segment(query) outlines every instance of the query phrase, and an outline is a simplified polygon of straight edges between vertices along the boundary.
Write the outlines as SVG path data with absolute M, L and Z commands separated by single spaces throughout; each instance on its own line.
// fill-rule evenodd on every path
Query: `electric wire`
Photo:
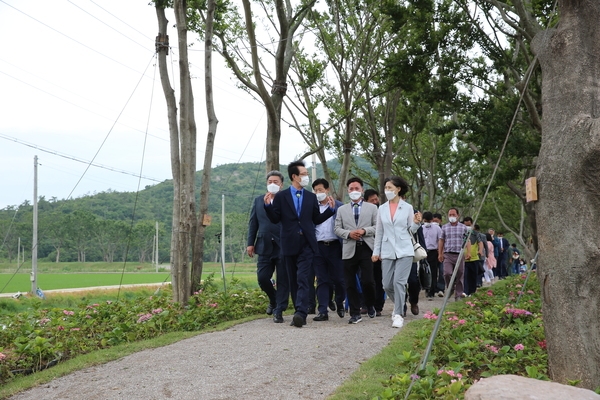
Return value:
M 119 300 L 123 279 L 128 258 L 129 249 L 131 244 L 137 206 L 139 198 L 141 178 L 138 178 L 138 185 L 135 197 L 128 238 L 126 246 L 125 254 L 117 296 L 117 301 Z M 157 63 L 154 63 L 153 85 L 152 86 L 146 128 L 147 132 L 149 128 L 151 114 L 152 112 L 153 98 L 156 79 L 156 75 Z M 146 135 L 143 142 L 141 162 L 139 175 L 141 176 L 143 171 L 147 140 L 147 135 Z M 157 57 L 156 52 L 153 57 L 153 58 Z
M 139 86 L 140 83 L 144 77 L 147 70 L 151 63 L 154 58 L 154 54 L 140 78 L 137 83 L 131 94 L 125 103 L 122 109 L 114 122 L 112 126 L 109 130 L 103 141 L 87 167 L 73 188 L 71 192 L 66 198 L 69 199 L 89 169 L 91 165 L 94 161 L 100 152 L 118 121 Z
M 122 23 L 150 40 L 154 40 L 155 39 L 148 36 L 144 33 L 140 31 L 126 22 L 121 19 L 109 11 L 98 4 L 92 0 L 89 1 Z
M 69 3 L 78 8 L 82 11 L 98 21 L 107 27 L 116 32 L 122 36 L 128 39 L 134 43 L 148 51 L 153 52 L 147 46 L 143 45 L 126 35 L 102 20 L 97 17 L 80 6 L 74 3 L 72 0 L 68 0 L 68 4 Z
M 33 20 L 55 32 L 84 47 L 91 51 L 116 63 L 122 66 L 139 74 L 139 71 L 99 51 L 81 42 L 58 30 L 36 18 L 19 9 L 8 3 L 4 0 L 0 0 L 0 2 L 5 4 L 10 7 L 29 18 Z
M 141 176 L 135 173 L 96 163 L 92 161 L 82 159 L 75 156 L 70 155 L 58 152 L 58 151 L 50 149 L 21 140 L 14 137 L 10 136 L 0 133 L 0 138 L 7 140 L 50 154 L 63 158 L 99 168 L 123 174 L 156 182 L 162 182 L 165 180 L 162 180 L 146 176 Z

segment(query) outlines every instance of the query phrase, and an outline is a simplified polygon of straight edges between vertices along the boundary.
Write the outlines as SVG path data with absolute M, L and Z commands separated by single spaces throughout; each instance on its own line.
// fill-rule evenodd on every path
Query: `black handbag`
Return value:
M 419 271 L 419 279 L 422 289 L 427 290 L 429 290 L 431 286 L 432 282 L 432 278 L 431 271 L 429 263 L 425 260 L 424 260 L 419 263 L 418 273 Z

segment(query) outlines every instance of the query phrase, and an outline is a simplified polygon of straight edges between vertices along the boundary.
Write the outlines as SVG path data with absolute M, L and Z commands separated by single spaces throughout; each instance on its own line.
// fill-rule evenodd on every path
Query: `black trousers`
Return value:
M 380 259 L 373 264 L 373 270 L 375 285 L 375 304 L 374 304 L 376 311 L 382 312 L 385 301 L 385 292 L 383 288 L 383 281 L 381 261 Z
M 419 295 L 421 288 L 417 270 L 418 268 L 418 263 L 412 263 L 411 271 L 407 282 L 408 286 L 407 295 L 409 304 L 418 304 L 419 299 Z
M 338 306 L 342 304 L 346 296 L 343 272 L 342 251 L 342 244 L 337 240 L 327 242 L 318 242 L 319 249 L 319 253 L 315 255 L 313 264 L 317 280 L 317 286 L 316 293 L 318 301 L 318 312 L 322 314 L 327 314 L 329 301 L 331 300 L 331 288 L 335 286 L 335 301 Z
M 375 303 L 375 284 L 373 270 L 373 264 L 371 259 L 372 251 L 365 242 L 357 242 L 354 257 L 344 260 L 344 275 L 346 286 L 350 312 L 350 316 L 360 316 L 361 301 L 361 297 L 356 284 L 356 276 L 360 271 L 360 283 L 364 298 L 365 306 L 372 307 Z
M 434 250 L 429 250 L 427 253 L 427 261 L 429 264 L 432 278 L 430 288 L 428 292 L 428 297 L 433 297 L 436 293 L 440 291 L 437 284 L 438 280 L 438 273 L 440 269 L 439 266 L 438 254 L 438 250 L 436 249 Z M 443 293 L 444 289 L 441 290 Z

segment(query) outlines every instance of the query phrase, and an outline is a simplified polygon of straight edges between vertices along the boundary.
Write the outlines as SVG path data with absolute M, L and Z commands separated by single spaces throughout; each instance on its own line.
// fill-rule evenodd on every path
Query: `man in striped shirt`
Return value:
M 457 265 L 458 257 L 468 232 L 467 227 L 463 224 L 459 222 L 459 212 L 457 208 L 453 207 L 448 210 L 448 223 L 442 226 L 442 235 L 439 241 L 438 248 L 438 259 L 443 265 L 444 277 L 447 291 L 448 290 L 452 274 L 455 268 L 459 268 L 454 282 L 454 292 L 455 300 L 459 300 L 463 295 L 464 288 L 463 284 L 464 266 L 465 260 L 469 261 L 471 243 L 467 240 L 464 255 L 459 265 Z

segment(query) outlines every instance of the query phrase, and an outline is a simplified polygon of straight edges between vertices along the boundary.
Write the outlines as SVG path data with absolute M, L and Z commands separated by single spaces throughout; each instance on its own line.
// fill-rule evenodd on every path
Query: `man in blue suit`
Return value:
M 275 194 L 268 191 L 264 197 L 264 208 L 271 223 L 281 223 L 280 236 L 282 252 L 288 273 L 290 284 L 290 290 L 295 309 L 292 325 L 299 327 L 305 326 L 308 307 L 309 284 L 313 284 L 310 280 L 310 275 L 314 254 L 319 252 L 315 232 L 315 226 L 322 223 L 334 215 L 335 204 L 330 195 L 327 199 L 328 209 L 321 213 L 319 207 L 319 203 L 315 194 L 304 189 L 309 183 L 308 172 L 303 161 L 294 161 L 288 165 L 288 174 L 291 181 L 290 187 Z
M 258 254 L 257 271 L 257 277 L 258 283 L 269 299 L 269 304 L 266 310 L 267 315 L 273 314 L 273 321 L 278 324 L 283 322 L 282 312 L 287 309 L 289 298 L 289 281 L 283 258 L 281 254 L 280 237 L 280 225 L 272 223 L 267 216 L 264 207 L 264 196 L 260 195 L 254 199 L 249 221 L 247 245 L 247 252 L 250 257 Z M 284 177 L 279 171 L 272 171 L 267 174 L 267 190 L 272 193 L 276 193 L 282 189 Z M 275 271 L 277 275 L 276 282 L 277 290 L 273 287 L 272 278 Z

